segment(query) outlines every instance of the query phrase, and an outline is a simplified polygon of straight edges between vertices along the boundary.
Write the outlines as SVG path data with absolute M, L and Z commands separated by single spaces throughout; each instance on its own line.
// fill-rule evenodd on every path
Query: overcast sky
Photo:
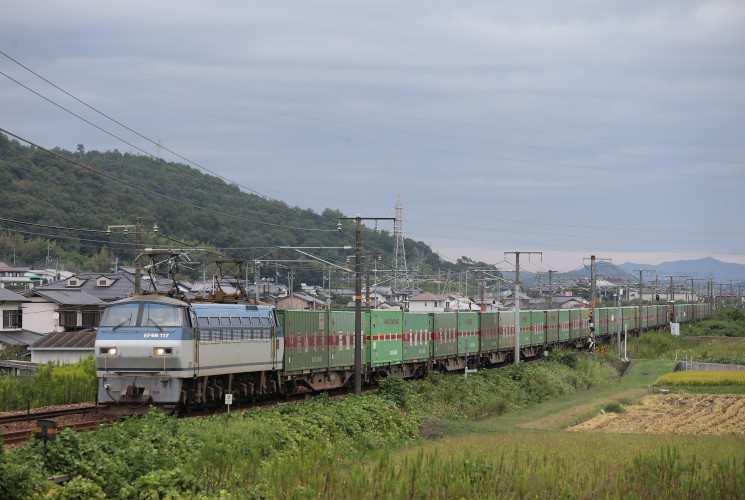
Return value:
M 293 205 L 320 211 L 328 207 L 368 217 L 392 217 L 397 195 L 403 196 L 405 236 L 427 242 L 445 258 L 471 257 L 494 264 L 505 259 L 504 251 L 543 251 L 539 269 L 577 269 L 589 255 L 647 264 L 712 256 L 723 261 L 745 263 L 745 3 L 741 0 L 495 1 L 220 1 L 36 2 L 5 0 L 0 28 L 0 50 L 66 91 L 163 146 L 242 185 Z M 139 152 L 24 89 L 20 83 L 141 148 L 168 160 L 180 160 L 81 105 L 2 55 L 0 70 L 19 84 L 0 74 L 0 126 L 43 146 Z

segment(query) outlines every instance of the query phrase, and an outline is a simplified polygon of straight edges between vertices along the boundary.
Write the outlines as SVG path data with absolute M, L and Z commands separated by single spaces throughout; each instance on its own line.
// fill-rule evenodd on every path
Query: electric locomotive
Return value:
M 180 407 L 198 408 L 220 405 L 228 392 L 241 400 L 276 392 L 284 348 L 282 331 L 273 307 L 243 303 L 188 303 L 162 295 L 143 295 L 124 299 L 108 305 L 102 315 L 95 343 L 95 352 L 99 382 L 98 403 L 115 413 L 145 413 L 153 405 L 168 413 Z

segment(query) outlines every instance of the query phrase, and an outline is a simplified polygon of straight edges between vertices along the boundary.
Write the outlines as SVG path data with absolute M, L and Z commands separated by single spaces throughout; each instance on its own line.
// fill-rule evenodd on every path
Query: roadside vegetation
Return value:
M 303 403 L 280 404 L 276 409 L 258 409 L 205 419 L 178 419 L 155 414 L 131 418 L 95 433 L 76 434 L 68 429 L 49 447 L 46 464 L 41 459 L 41 443 L 34 440 L 20 449 L 0 452 L 0 498 L 72 499 L 77 498 L 167 499 L 278 499 L 355 498 L 359 499 L 562 498 L 690 499 L 740 498 L 745 488 L 745 440 L 740 434 L 726 436 L 565 433 L 561 431 L 600 412 L 607 418 L 629 418 L 657 388 L 653 383 L 672 368 L 678 340 L 660 333 L 651 360 L 637 360 L 623 380 L 609 360 L 571 351 L 554 351 L 547 361 L 470 374 L 434 374 L 423 380 L 409 382 L 393 377 L 384 381 L 376 393 L 337 399 L 322 395 Z M 705 346 L 711 354 L 735 349 L 735 357 L 743 354 L 739 347 L 720 347 L 708 341 Z M 60 487 L 46 480 L 55 474 L 69 474 L 74 478 Z M 686 424 L 700 430 L 707 422 L 697 422 L 694 414 Z M 716 344 L 728 344 L 731 339 L 719 339 Z M 675 427 L 673 419 L 662 420 Z
M 656 359 L 681 360 L 686 358 L 705 362 L 731 364 L 745 364 L 745 338 L 728 337 L 712 338 L 706 334 L 706 330 L 698 330 L 702 338 L 680 336 L 676 337 L 666 331 L 661 330 L 647 332 L 640 336 L 629 336 L 627 350 L 628 356 L 633 359 Z M 612 347 L 609 351 L 616 352 L 616 348 Z
M 95 402 L 98 383 L 96 376 L 95 358 L 91 356 L 78 363 L 66 365 L 56 366 L 49 364 L 40 366 L 33 376 L 0 376 L 0 411 L 9 411 L 22 410 L 44 406 L 71 404 L 85 402 Z
M 33 441 L 21 449 L 0 453 L 0 498 L 29 498 L 33 493 L 48 498 L 316 498 L 316 485 L 304 483 L 309 476 L 323 477 L 330 481 L 354 473 L 342 482 L 365 490 L 371 477 L 385 478 L 375 464 L 398 467 L 391 457 L 398 457 L 400 446 L 423 442 L 420 429 L 427 420 L 431 429 L 441 420 L 502 414 L 511 408 L 528 407 L 562 394 L 574 393 L 601 384 L 610 384 L 618 379 L 618 373 L 609 365 L 581 354 L 565 353 L 548 362 L 523 364 L 502 370 L 485 371 L 469 376 L 436 374 L 427 379 L 409 384 L 398 378 L 389 378 L 378 393 L 337 399 L 322 395 L 308 402 L 281 404 L 277 409 L 259 409 L 206 419 L 178 419 L 155 414 L 131 418 L 112 427 L 79 435 L 68 429 L 56 441 L 50 443 L 46 465 L 41 460 L 41 443 Z M 62 487 L 51 486 L 44 478 L 64 472 L 76 478 Z M 329 490 L 330 498 L 348 498 L 347 494 L 356 495 L 356 489 Z M 359 498 L 373 498 L 371 489 Z
M 738 337 L 745 337 L 745 309 L 723 309 L 718 311 L 709 319 L 703 320 L 699 322 L 683 325 L 681 329 L 681 335 L 692 336 L 715 336 Z

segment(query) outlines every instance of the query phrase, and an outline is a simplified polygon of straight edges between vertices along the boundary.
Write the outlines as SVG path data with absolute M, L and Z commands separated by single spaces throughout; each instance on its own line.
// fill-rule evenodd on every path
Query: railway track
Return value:
M 97 405 L 93 404 L 85 406 L 81 406 L 73 408 L 66 408 L 41 411 L 31 411 L 24 413 L 20 413 L 9 415 L 4 415 L 0 416 L 0 426 L 13 423 L 44 419 L 51 419 L 69 415 L 84 414 L 94 412 L 98 410 Z
M 36 429 L 38 420 L 53 420 L 58 422 L 57 431 L 70 427 L 79 431 L 96 429 L 103 422 L 109 420 L 100 413 L 100 408 L 93 404 L 87 404 L 69 407 L 44 409 L 19 413 L 0 415 L 0 429 L 2 429 L 2 439 L 5 446 L 16 446 L 22 444 L 32 437 L 33 433 Z
M 33 438 L 34 430 L 28 430 L 6 432 L 3 435 L 3 441 L 5 446 L 11 445 L 19 445 L 24 443 Z M 60 431 L 64 428 L 71 428 L 77 431 L 92 430 L 98 429 L 102 425 L 107 425 L 98 419 L 93 421 L 86 421 L 67 426 L 58 426 L 58 431 Z

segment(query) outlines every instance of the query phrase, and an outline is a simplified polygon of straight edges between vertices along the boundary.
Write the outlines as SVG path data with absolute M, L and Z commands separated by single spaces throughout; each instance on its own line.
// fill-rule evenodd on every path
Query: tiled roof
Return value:
M 83 305 L 104 305 L 107 303 L 100 299 L 78 289 L 47 289 L 39 287 L 39 288 L 32 289 L 32 293 L 28 295 L 34 294 L 48 299 L 61 305 L 68 305 L 72 306 Z
M 299 292 L 295 292 L 290 296 L 285 297 L 279 300 L 285 301 L 292 297 L 298 298 L 307 302 L 314 303 L 320 305 L 327 305 L 327 302 L 324 301 L 304 293 Z
M 93 328 L 88 330 L 84 330 L 72 332 L 55 332 L 47 334 L 42 338 L 30 346 L 28 350 L 90 350 L 94 349 L 96 332 Z
M 24 272 L 30 268 L 27 267 L 19 267 L 11 266 L 7 264 L 4 262 L 0 262 L 0 271 L 3 272 Z
M 0 344 L 13 345 L 15 346 L 20 345 L 28 346 L 39 340 L 44 335 L 39 333 L 33 332 L 26 330 L 20 330 L 18 331 L 14 331 L 0 332 Z
M 117 273 L 87 273 L 75 274 L 73 277 L 83 282 L 80 287 L 67 287 L 68 280 L 58 281 L 50 284 L 35 288 L 36 291 L 43 290 L 79 290 L 99 299 L 104 301 L 109 302 L 134 295 L 134 276 L 125 272 Z M 98 278 L 105 278 L 113 283 L 108 286 L 98 286 Z
M 5 288 L 0 287 L 0 301 L 13 302 L 30 302 L 30 300 L 23 296 L 19 294 Z

